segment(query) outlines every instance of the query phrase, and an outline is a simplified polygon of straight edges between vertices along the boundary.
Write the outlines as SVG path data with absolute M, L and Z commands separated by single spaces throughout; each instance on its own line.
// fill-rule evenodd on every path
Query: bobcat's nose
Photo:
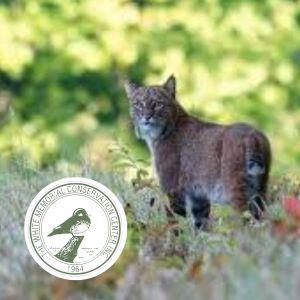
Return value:
M 151 115 L 149 116 L 145 116 L 142 118 L 142 122 L 146 125 L 148 125 L 152 123 L 153 121 L 153 119 Z

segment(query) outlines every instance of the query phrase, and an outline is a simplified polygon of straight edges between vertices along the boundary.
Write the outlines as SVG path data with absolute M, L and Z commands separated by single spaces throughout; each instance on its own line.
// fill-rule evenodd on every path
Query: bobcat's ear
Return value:
M 131 99 L 132 99 L 135 92 L 138 88 L 138 87 L 135 83 L 128 81 L 130 80 L 125 80 L 124 85 L 125 90 L 128 98 Z
M 166 81 L 163 85 L 163 86 L 169 93 L 172 97 L 173 98 L 175 98 L 176 92 L 176 80 L 174 75 L 171 75 Z

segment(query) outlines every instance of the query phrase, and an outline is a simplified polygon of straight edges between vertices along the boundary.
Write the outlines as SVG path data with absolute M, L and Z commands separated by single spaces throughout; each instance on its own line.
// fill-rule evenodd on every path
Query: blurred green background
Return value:
M 264 130 L 270 139 L 274 150 L 273 174 L 298 173 L 300 168 L 300 2 L 291 0 L 251 1 L 228 0 L 194 1 L 159 0 L 155 1 L 139 0 L 118 1 L 108 0 L 1 0 L 0 5 L 0 154 L 7 161 L 21 155 L 34 164 L 44 167 L 55 164 L 76 164 L 79 157 L 102 169 L 110 169 L 109 147 L 116 139 L 128 145 L 134 156 L 145 158 L 149 155 L 142 143 L 136 142 L 128 115 L 128 106 L 122 85 L 125 76 L 139 83 L 150 84 L 163 82 L 172 72 L 177 78 L 179 100 L 189 112 L 205 119 L 225 123 L 236 121 L 246 121 Z

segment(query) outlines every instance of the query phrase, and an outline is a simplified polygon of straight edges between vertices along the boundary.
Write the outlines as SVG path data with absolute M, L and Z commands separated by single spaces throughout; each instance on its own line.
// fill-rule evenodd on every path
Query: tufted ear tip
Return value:
M 167 81 L 171 80 L 172 81 L 176 81 L 176 79 L 174 75 L 175 74 L 171 74 L 168 78 Z
M 124 82 L 124 88 L 128 97 L 132 97 L 133 94 L 138 87 L 136 84 L 127 79 L 125 79 Z
M 166 81 L 163 86 L 164 86 L 165 89 L 174 97 L 175 97 L 176 91 L 176 79 L 174 75 L 172 74 L 171 74 Z

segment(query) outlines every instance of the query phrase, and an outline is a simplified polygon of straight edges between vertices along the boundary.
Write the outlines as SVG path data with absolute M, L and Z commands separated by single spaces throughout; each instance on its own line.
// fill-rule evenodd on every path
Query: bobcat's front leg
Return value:
M 190 206 L 195 228 L 198 229 L 205 227 L 210 214 L 210 201 L 203 195 L 197 191 L 193 190 L 189 192 L 173 194 L 174 195 L 168 199 L 170 199 L 168 205 L 165 206 L 168 222 L 172 226 L 176 225 L 175 214 L 177 214 L 185 217 L 187 213 L 187 205 L 191 205 Z
M 177 229 L 178 225 L 175 217 L 175 213 L 176 214 L 186 217 L 186 212 L 185 203 L 180 195 L 182 193 L 178 193 L 174 192 L 174 193 L 168 195 L 168 202 L 169 203 L 165 204 L 165 208 L 167 219 L 168 224 L 173 230 L 174 228 L 174 232 L 177 236 L 178 231 Z
M 198 229 L 205 228 L 206 225 L 210 214 L 210 209 L 211 205 L 209 200 L 198 184 L 195 184 L 186 194 L 186 203 L 190 205 L 191 213 L 192 215 L 195 228 Z

